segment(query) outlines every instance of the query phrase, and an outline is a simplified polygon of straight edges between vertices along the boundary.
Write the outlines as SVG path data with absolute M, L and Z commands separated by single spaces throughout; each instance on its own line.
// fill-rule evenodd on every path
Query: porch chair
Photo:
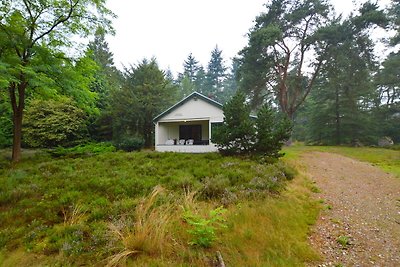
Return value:
M 187 140 L 186 141 L 186 145 L 193 145 L 194 144 L 194 140 L 193 139 L 189 139 Z

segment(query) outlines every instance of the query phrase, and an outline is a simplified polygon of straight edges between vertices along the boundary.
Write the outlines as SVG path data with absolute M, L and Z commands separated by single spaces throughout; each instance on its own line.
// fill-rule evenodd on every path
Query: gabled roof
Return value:
M 197 92 L 194 92 L 192 93 L 180 101 L 163 112 L 156 116 L 153 120 L 153 122 L 156 122 L 161 118 L 166 115 L 170 113 L 174 110 L 180 106 L 181 106 L 190 100 L 197 97 L 198 98 L 203 100 L 212 105 L 221 109 L 222 109 L 223 105 L 220 103 L 212 99 L 207 97 L 202 94 Z

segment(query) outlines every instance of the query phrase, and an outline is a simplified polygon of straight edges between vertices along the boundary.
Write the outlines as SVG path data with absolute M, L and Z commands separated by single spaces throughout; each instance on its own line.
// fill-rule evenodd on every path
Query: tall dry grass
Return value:
M 134 221 L 133 225 L 129 225 L 129 223 L 120 223 L 119 225 L 111 223 L 109 228 L 113 236 L 122 243 L 123 249 L 114 255 L 110 257 L 107 266 L 116 266 L 126 261 L 127 258 L 138 254 L 161 255 L 171 250 L 172 246 L 172 238 L 168 230 L 171 225 L 171 221 L 176 205 L 174 202 L 167 203 L 157 206 L 157 201 L 159 197 L 165 190 L 161 187 L 157 185 L 148 198 L 144 198 L 136 207 L 134 213 Z

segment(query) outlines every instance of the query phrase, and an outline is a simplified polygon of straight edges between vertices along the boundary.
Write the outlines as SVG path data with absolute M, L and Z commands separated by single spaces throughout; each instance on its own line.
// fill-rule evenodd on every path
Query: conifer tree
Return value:
M 221 152 L 227 154 L 244 154 L 249 153 L 253 150 L 253 146 L 255 141 L 255 130 L 254 123 L 250 116 L 250 106 L 245 103 L 245 97 L 243 93 L 238 93 L 229 101 L 223 106 L 224 116 L 224 121 L 222 125 L 217 128 L 213 134 L 213 138 L 212 142 L 216 143 Z
M 207 81 L 207 85 L 205 89 L 205 94 L 213 98 L 218 98 L 219 93 L 223 92 L 223 83 L 225 79 L 226 75 L 226 68 L 224 65 L 222 54 L 222 50 L 220 50 L 217 45 L 211 52 L 211 58 L 207 66 L 207 71 L 206 75 Z

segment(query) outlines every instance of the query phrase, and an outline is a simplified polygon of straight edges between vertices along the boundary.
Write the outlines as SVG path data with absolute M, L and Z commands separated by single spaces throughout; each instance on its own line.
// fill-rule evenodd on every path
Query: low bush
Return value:
M 140 151 L 143 147 L 145 142 L 143 138 L 139 136 L 124 136 L 115 141 L 115 147 L 120 150 L 126 151 L 127 152 L 136 151 Z
M 59 147 L 55 149 L 48 151 L 51 155 L 56 157 L 67 156 L 75 157 L 87 155 L 94 155 L 107 152 L 113 152 L 117 149 L 110 143 L 104 142 L 100 143 L 90 143 L 84 144 L 69 148 Z

